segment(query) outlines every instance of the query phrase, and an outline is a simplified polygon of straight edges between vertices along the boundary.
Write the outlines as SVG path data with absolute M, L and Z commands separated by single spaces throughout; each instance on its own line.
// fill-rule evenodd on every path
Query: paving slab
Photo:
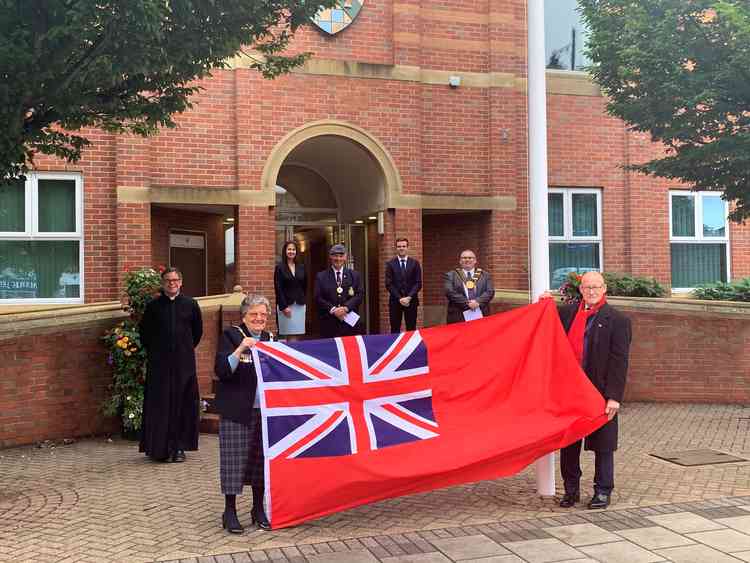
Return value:
M 688 534 L 688 537 L 699 542 L 710 546 L 723 552 L 731 553 L 739 551 L 750 550 L 750 535 L 744 534 L 735 530 L 728 529 L 720 530 Z
M 578 546 L 621 541 L 620 537 L 605 530 L 593 524 L 577 524 L 565 526 L 544 528 L 546 532 L 572 546 Z
M 646 549 L 650 550 L 694 544 L 693 540 L 667 529 L 657 526 L 652 527 L 638 528 L 626 530 L 620 530 L 615 532 L 620 536 Z
M 647 516 L 647 519 L 661 526 L 682 534 L 714 530 L 725 528 L 725 526 L 704 517 L 688 512 L 681 512 L 673 514 L 668 514 L 656 516 Z
M 309 563 L 377 563 L 378 559 L 373 556 L 368 550 L 358 550 L 356 551 L 336 552 L 332 553 L 313 555 L 308 555 L 306 558 Z
M 380 560 L 384 563 L 451 563 L 451 560 L 443 554 L 438 552 L 432 553 L 423 553 L 383 558 Z
M 746 534 L 750 534 L 750 515 L 746 516 L 742 516 L 723 518 L 717 518 L 715 521 L 730 528 L 737 530 Z
M 475 535 L 463 537 L 432 540 L 431 543 L 439 550 L 453 560 L 457 561 L 499 555 L 506 555 L 511 553 L 499 544 L 483 535 Z
M 569 546 L 557 539 L 551 539 L 532 540 L 503 543 L 504 546 L 524 560 L 530 563 L 550 563 L 584 557 L 583 553 Z
M 656 554 L 628 541 L 620 541 L 620 542 L 583 546 L 578 549 L 596 560 L 605 561 L 608 563 L 652 563 L 664 561 L 663 556 Z
M 656 553 L 668 560 L 677 563 L 737 563 L 737 559 L 731 556 L 704 545 L 694 545 L 690 546 L 686 546 L 656 550 Z

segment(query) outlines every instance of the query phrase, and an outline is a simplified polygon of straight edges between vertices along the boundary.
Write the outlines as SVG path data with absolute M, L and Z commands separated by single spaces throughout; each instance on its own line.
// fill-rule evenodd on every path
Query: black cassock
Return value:
M 140 451 L 157 460 L 165 460 L 177 450 L 197 450 L 199 430 L 199 396 L 194 349 L 200 341 L 203 329 L 200 309 L 195 299 L 179 294 L 173 301 L 163 294 L 147 305 L 140 327 L 141 340 L 147 351 L 148 359 L 148 369 L 144 392 L 143 421 L 140 446 Z

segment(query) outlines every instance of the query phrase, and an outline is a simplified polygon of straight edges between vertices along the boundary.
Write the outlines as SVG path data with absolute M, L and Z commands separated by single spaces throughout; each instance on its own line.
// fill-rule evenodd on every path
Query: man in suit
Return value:
M 391 333 L 399 333 L 403 316 L 406 330 L 411 331 L 416 329 L 418 301 L 418 294 L 422 286 L 422 272 L 420 262 L 408 256 L 408 238 L 396 238 L 396 246 L 397 256 L 385 263 L 385 286 L 389 294 L 389 310 Z
M 487 272 L 476 266 L 477 261 L 475 253 L 468 249 L 460 252 L 460 263 L 459 267 L 446 273 L 444 277 L 444 289 L 448 304 L 447 309 L 447 324 L 465 322 L 464 311 L 480 309 L 482 316 L 489 316 L 489 303 L 495 295 L 490 276 Z
M 618 445 L 618 414 L 625 387 L 631 337 L 631 324 L 629 319 L 605 302 L 607 287 L 600 272 L 586 272 L 580 284 L 582 303 L 562 306 L 558 311 L 572 348 L 584 371 L 606 401 L 605 411 L 609 421 L 585 439 L 585 449 L 595 451 L 594 494 L 588 504 L 588 509 L 605 508 L 610 505 L 610 496 L 614 486 L 614 453 Z M 561 473 L 564 481 L 565 493 L 560 503 L 561 507 L 568 508 L 580 501 L 580 456 L 582 441 L 578 441 L 560 450 Z
M 345 246 L 341 244 L 334 244 L 329 251 L 331 267 L 317 274 L 315 282 L 314 296 L 318 309 L 320 320 L 320 337 L 329 338 L 359 334 L 363 333 L 363 325 L 360 318 L 352 327 L 347 321 L 347 314 L 352 313 L 357 313 L 363 299 L 363 289 L 359 273 L 346 267 L 347 255 Z

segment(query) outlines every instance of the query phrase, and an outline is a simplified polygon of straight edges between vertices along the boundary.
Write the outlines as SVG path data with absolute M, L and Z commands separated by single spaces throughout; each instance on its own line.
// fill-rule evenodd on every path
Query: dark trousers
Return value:
M 417 312 L 417 306 L 414 302 L 410 303 L 409 307 L 404 307 L 398 302 L 393 302 L 389 301 L 389 312 L 391 333 L 399 333 L 401 329 L 402 316 L 404 318 L 406 331 L 411 331 L 416 330 Z
M 565 491 L 569 493 L 577 493 L 580 489 L 580 480 L 582 473 L 580 466 L 580 457 L 582 441 L 580 440 L 560 450 L 560 462 L 561 472 L 564 483 Z M 594 451 L 595 459 L 594 490 L 595 494 L 610 495 L 614 487 L 614 451 Z

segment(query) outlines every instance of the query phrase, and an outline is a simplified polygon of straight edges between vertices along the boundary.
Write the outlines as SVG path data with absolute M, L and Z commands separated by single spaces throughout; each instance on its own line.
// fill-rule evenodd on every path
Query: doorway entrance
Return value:
M 183 231 L 171 230 L 169 236 L 169 266 L 178 268 L 183 276 L 182 292 L 192 297 L 199 297 L 207 295 L 207 267 L 206 244 L 206 233 L 195 231 Z
M 348 251 L 348 267 L 360 273 L 364 291 L 364 300 L 359 312 L 367 333 L 376 332 L 379 325 L 379 314 L 373 314 L 373 306 L 378 303 L 378 287 L 371 285 L 374 273 L 377 280 L 377 254 L 372 256 L 372 249 L 377 247 L 377 240 L 370 240 L 368 245 L 368 232 L 365 224 L 335 224 L 335 209 L 317 209 L 310 211 L 297 207 L 293 208 L 277 207 L 276 238 L 276 250 L 280 260 L 283 246 L 286 241 L 296 240 L 299 250 L 298 260 L 303 264 L 307 273 L 307 297 L 306 335 L 317 336 L 319 332 L 319 322 L 317 308 L 314 298 L 314 284 L 317 273 L 330 267 L 328 251 L 333 244 L 340 243 L 345 245 Z M 313 217 L 327 212 L 328 217 Z

